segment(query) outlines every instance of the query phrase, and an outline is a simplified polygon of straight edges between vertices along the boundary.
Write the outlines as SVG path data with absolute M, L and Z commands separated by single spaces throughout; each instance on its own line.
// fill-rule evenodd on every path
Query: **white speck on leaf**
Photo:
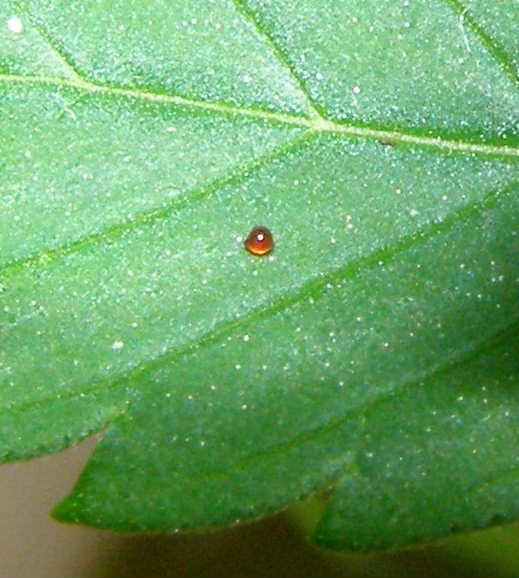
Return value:
M 7 22 L 7 29 L 14 34 L 20 34 L 22 33 L 24 28 L 22 20 L 17 16 L 12 16 L 14 17 L 9 18 Z
M 469 43 L 465 30 L 464 24 L 465 16 L 469 8 L 465 8 L 459 17 L 459 25 L 465 47 L 468 52 L 471 52 L 470 44 Z

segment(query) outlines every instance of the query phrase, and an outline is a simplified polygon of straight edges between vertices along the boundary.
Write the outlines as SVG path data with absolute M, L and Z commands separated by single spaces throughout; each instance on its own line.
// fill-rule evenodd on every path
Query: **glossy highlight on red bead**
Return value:
M 244 244 L 247 251 L 256 256 L 264 256 L 271 252 L 274 244 L 271 232 L 266 227 L 258 226 L 252 229 L 246 239 Z

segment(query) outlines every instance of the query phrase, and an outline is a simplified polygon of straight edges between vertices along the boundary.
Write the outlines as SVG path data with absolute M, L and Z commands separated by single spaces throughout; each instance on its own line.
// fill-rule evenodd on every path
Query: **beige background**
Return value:
M 68 577 L 73 578 L 178 577 L 187 578 L 250 577 L 302 578 L 309 577 L 360 577 L 369 576 L 469 578 L 473 576 L 508 576 L 497 565 L 491 554 L 482 557 L 474 565 L 453 540 L 401 553 L 370 556 L 347 556 L 325 555 L 308 544 L 292 518 L 283 514 L 264 521 L 217 533 L 199 536 L 119 536 L 106 531 L 58 524 L 50 519 L 49 510 L 72 486 L 94 444 L 93 439 L 57 455 L 30 461 L 0 466 L 0 577 L 25 578 Z M 498 530 L 490 535 L 499 548 L 516 548 L 509 532 Z

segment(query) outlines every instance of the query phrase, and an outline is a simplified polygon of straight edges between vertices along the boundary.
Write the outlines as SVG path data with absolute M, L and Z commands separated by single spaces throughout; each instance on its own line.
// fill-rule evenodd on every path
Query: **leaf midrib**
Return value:
M 241 16 L 251 25 L 258 36 L 265 41 L 274 58 L 283 68 L 299 89 L 305 100 L 310 113 L 309 117 L 234 106 L 221 102 L 202 101 L 178 96 L 132 88 L 95 83 L 78 71 L 68 55 L 52 37 L 44 25 L 33 17 L 32 13 L 24 8 L 18 0 L 12 0 L 13 5 L 27 18 L 44 42 L 60 61 L 70 78 L 0 74 L 0 81 L 27 82 L 33 81 L 44 84 L 56 84 L 63 87 L 67 86 L 89 92 L 98 92 L 182 106 L 204 109 L 213 112 L 244 116 L 278 123 L 301 126 L 317 132 L 329 132 L 375 139 L 383 141 L 407 142 L 423 146 L 431 146 L 452 151 L 456 150 L 468 152 L 494 155 L 519 156 L 519 148 L 502 145 L 487 145 L 440 137 L 430 137 L 413 134 L 401 129 L 391 130 L 361 126 L 343 121 L 339 123 L 326 118 L 311 96 L 306 86 L 284 53 L 267 30 L 263 27 L 250 9 L 245 6 L 242 0 L 231 0 Z M 506 67 L 498 56 L 499 51 L 494 42 L 475 21 L 468 17 L 467 23 L 480 39 L 498 65 Z M 461 14 L 464 18 L 468 12 L 458 0 L 443 0 L 457 14 L 462 10 Z
M 339 125 L 320 117 L 313 119 L 278 113 L 274 113 L 231 106 L 225 104 L 191 100 L 180 97 L 129 89 L 97 85 L 83 79 L 67 79 L 42 76 L 31 76 L 0 74 L 0 82 L 12 82 L 30 84 L 54 85 L 88 91 L 104 93 L 202 109 L 228 115 L 239 115 L 280 124 L 296 125 L 307 129 L 302 140 L 311 138 L 321 133 L 333 133 L 366 138 L 386 142 L 399 142 L 443 149 L 452 152 L 462 152 L 494 156 L 519 157 L 519 149 L 505 146 L 483 145 L 430 137 L 420 137 L 406 133 L 373 129 L 364 127 Z M 145 222 L 168 213 L 176 207 L 179 203 L 183 203 L 193 196 L 199 196 L 204 193 L 200 191 L 187 191 L 183 196 L 174 198 L 168 206 L 139 213 L 124 221 L 120 221 L 100 231 L 57 247 L 5 263 L 0 268 L 0 274 L 53 256 L 70 254 L 73 250 L 94 244 L 104 238 L 111 238 L 115 230 L 122 232 L 130 230 Z M 219 177 L 202 190 L 214 190 L 214 183 L 225 183 L 233 180 L 236 174 L 246 174 L 265 164 L 271 159 L 282 156 L 276 151 L 292 148 L 293 141 L 289 141 L 265 155 L 255 158 L 246 166 L 232 168 L 228 174 Z M 301 140 L 300 134 L 296 140 Z
M 401 130 L 375 129 L 352 124 L 338 123 L 325 118 L 320 113 L 303 83 L 283 52 L 249 9 L 239 0 L 232 1 L 242 16 L 266 42 L 273 55 L 297 85 L 307 101 L 311 116 L 305 117 L 234 106 L 223 103 L 195 100 L 182 97 L 128 88 L 97 84 L 82 75 L 75 67 L 68 56 L 57 44 L 43 25 L 35 20 L 32 14 L 17 1 L 13 0 L 13 4 L 29 21 L 45 43 L 61 62 L 70 78 L 12 74 L 0 74 L 0 82 L 66 87 L 91 93 L 107 94 L 117 97 L 144 99 L 148 101 L 200 109 L 221 114 L 242 116 L 275 123 L 302 127 L 307 129 L 309 139 L 313 134 L 326 133 L 360 137 L 394 143 L 399 142 L 442 149 L 451 152 L 457 151 L 476 154 L 519 157 L 519 148 L 504 146 L 477 144 L 458 140 L 414 135 Z M 111 237 L 115 231 L 128 231 L 142 223 L 167 213 L 180 203 L 188 200 L 192 196 L 199 196 L 196 191 L 174 199 L 168 207 L 136 214 L 126 221 L 120 221 L 100 231 L 54 248 L 5 263 L 0 268 L 2 273 L 54 256 L 63 255 Z M 248 167 L 234 168 L 225 176 L 215 179 L 214 183 L 231 181 L 237 173 L 246 173 L 268 162 L 268 154 L 252 161 Z M 291 148 L 291 141 L 282 145 Z M 214 189 L 212 183 L 204 189 Z M 453 8 L 451 0 L 445 0 Z M 457 5 L 458 0 L 452 0 Z
M 519 157 L 519 149 L 504 146 L 478 145 L 461 141 L 453 141 L 429 137 L 419 137 L 405 133 L 372 129 L 363 127 L 338 125 L 321 117 L 311 119 L 284 114 L 268 112 L 200 101 L 194 101 L 177 96 L 172 96 L 133 89 L 118 88 L 94 84 L 80 77 L 75 73 L 78 79 L 66 79 L 43 76 L 29 76 L 0 74 L 0 81 L 23 83 L 65 86 L 91 92 L 99 92 L 202 109 L 228 115 L 239 115 L 280 124 L 296 125 L 307 129 L 305 133 L 285 143 L 264 155 L 255 158 L 247 165 L 232 168 L 228 173 L 218 177 L 207 186 L 200 190 L 193 190 L 173 199 L 168 206 L 139 213 L 124 221 L 119 221 L 102 230 L 60 246 L 52 248 L 5 263 L 0 266 L 0 273 L 18 269 L 40 261 L 59 256 L 63 256 L 114 236 L 114 232 L 122 233 L 167 214 L 180 204 L 187 202 L 190 198 L 204 196 L 204 191 L 214 191 L 218 186 L 233 181 L 237 175 L 245 175 L 281 156 L 293 148 L 294 142 L 308 140 L 321 133 L 335 133 L 384 141 L 405 143 L 445 149 L 451 152 L 465 152 L 474 154 L 511 156 Z
M 440 149 L 449 152 L 462 152 L 496 156 L 519 157 L 519 147 L 483 144 L 441 137 L 429 137 L 399 130 L 378 129 L 359 125 L 334 122 L 321 116 L 309 117 L 298 116 L 286 113 L 276 113 L 260 109 L 239 107 L 220 102 L 204 101 L 138 89 L 99 84 L 83 79 L 78 80 L 40 75 L 3 74 L 0 77 L 0 82 L 5 83 L 52 86 L 63 88 L 71 88 L 90 93 L 106 94 L 116 97 L 123 97 L 204 110 L 220 114 L 246 117 L 274 123 L 302 127 L 316 133 L 333 133 L 346 136 L 353 136 L 381 141 L 399 142 Z

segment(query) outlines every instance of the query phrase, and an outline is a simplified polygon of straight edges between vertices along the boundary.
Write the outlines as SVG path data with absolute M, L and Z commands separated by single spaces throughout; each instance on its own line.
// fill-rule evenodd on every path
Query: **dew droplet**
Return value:
M 253 228 L 247 237 L 244 244 L 247 251 L 256 256 L 263 256 L 269 254 L 273 247 L 273 239 L 272 235 L 268 229 L 264 227 L 259 226 Z

